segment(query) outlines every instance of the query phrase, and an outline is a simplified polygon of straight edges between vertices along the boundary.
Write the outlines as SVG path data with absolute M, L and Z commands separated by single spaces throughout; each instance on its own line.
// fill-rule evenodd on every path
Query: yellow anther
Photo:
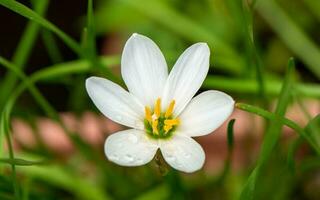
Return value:
M 159 118 L 160 117 L 161 109 L 161 100 L 159 97 L 156 101 L 155 107 L 154 110 L 154 114 Z
M 158 120 L 153 120 L 152 123 L 152 129 L 153 133 L 158 134 L 159 133 L 158 130 Z
M 172 100 L 169 106 L 166 111 L 165 116 L 167 118 L 171 116 L 174 108 L 175 102 L 175 100 Z
M 172 126 L 168 125 L 165 125 L 163 128 L 166 134 L 168 132 L 172 129 Z
M 180 122 L 178 118 L 174 119 L 168 119 L 164 121 L 164 124 L 170 126 L 174 126 L 179 124 Z
M 151 110 L 147 105 L 145 108 L 145 119 L 149 122 L 153 121 L 152 120 Z

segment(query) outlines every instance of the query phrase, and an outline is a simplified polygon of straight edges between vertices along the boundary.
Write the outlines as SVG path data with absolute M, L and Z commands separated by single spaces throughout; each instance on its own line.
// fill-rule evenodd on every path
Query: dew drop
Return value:
M 114 154 L 112 155 L 111 156 L 110 154 L 109 159 L 113 161 L 116 161 L 120 158 L 116 155 Z
M 118 115 L 116 117 L 117 120 L 122 120 L 122 116 Z
M 136 135 L 130 134 L 128 137 L 129 141 L 133 143 L 137 143 L 138 141 L 138 139 Z
M 188 153 L 184 153 L 184 157 L 186 158 L 190 158 L 192 156 Z
M 117 143 L 118 148 L 122 148 L 123 147 L 123 143 L 119 142 L 120 143 Z
M 134 161 L 134 158 L 130 155 L 128 154 L 124 157 L 125 161 L 130 162 Z
M 174 162 L 176 159 L 177 158 L 172 155 L 168 155 L 166 159 L 169 161 L 167 162 Z

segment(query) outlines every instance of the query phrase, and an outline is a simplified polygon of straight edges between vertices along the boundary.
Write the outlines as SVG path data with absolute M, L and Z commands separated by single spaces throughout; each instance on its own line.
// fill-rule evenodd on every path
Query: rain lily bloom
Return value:
M 143 165 L 151 161 L 159 148 L 167 163 L 175 169 L 185 172 L 193 172 L 200 169 L 203 165 L 205 160 L 205 154 L 202 148 L 192 137 L 207 135 L 219 127 L 232 113 L 234 106 L 234 101 L 230 96 L 220 91 L 210 90 L 193 97 L 201 86 L 208 72 L 210 51 L 206 43 L 197 43 L 186 49 L 176 62 L 169 75 L 165 59 L 158 46 L 149 38 L 135 33 L 126 41 L 121 60 L 121 73 L 128 90 L 127 91 L 111 81 L 96 77 L 91 77 L 86 80 L 86 88 L 89 95 L 96 106 L 105 116 L 118 123 L 131 128 L 127 130 L 117 132 L 109 136 L 105 143 L 105 154 L 110 161 L 123 166 L 138 166 Z

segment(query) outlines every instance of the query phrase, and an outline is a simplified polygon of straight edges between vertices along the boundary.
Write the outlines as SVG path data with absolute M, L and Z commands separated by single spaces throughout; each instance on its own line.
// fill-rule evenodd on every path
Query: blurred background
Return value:
M 0 0 L 0 118 L 0 199 L 85 199 L 90 200 L 117 199 L 300 199 L 320 200 L 320 116 L 320 1 L 312 0 L 129 0 L 70 0 L 66 1 L 32 0 L 20 1 Z M 168 66 L 172 67 L 180 54 L 189 46 L 197 42 L 207 42 L 211 50 L 209 74 L 199 92 L 210 89 L 220 90 L 229 94 L 239 103 L 230 119 L 235 119 L 234 126 L 228 121 L 213 134 L 198 138 L 206 153 L 206 163 L 202 170 L 192 174 L 187 174 L 176 171 L 167 166 L 160 166 L 156 160 L 144 166 L 131 168 L 118 166 L 108 161 L 104 155 L 103 144 L 108 135 L 124 128 L 107 119 L 94 107 L 85 90 L 84 83 L 86 78 L 93 75 L 107 78 L 125 87 L 120 75 L 120 57 L 125 41 L 135 32 L 148 36 L 157 43 L 167 59 Z M 250 191 L 252 172 L 258 167 L 259 172 Z M 288 71 L 288 61 L 293 56 L 295 63 L 294 71 Z

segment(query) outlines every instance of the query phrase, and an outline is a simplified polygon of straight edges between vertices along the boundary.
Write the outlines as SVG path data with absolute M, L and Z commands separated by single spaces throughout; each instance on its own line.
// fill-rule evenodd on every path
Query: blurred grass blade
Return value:
M 240 200 L 249 200 L 254 199 L 254 193 L 257 182 L 258 177 L 261 172 L 262 174 L 261 168 L 269 158 L 275 146 L 278 141 L 281 131 L 283 125 L 279 119 L 284 117 L 289 101 L 291 97 L 291 91 L 293 82 L 294 66 L 294 60 L 291 58 L 288 63 L 288 67 L 287 71 L 281 91 L 278 103 L 277 104 L 275 112 L 275 117 L 271 121 L 268 129 L 262 143 L 261 151 L 259 156 L 257 165 L 249 177 L 241 193 Z M 272 196 L 269 197 L 272 199 Z
M 283 117 L 279 117 L 279 115 L 277 118 L 282 124 L 287 126 L 294 130 L 295 131 L 302 137 L 307 140 L 311 147 L 320 155 L 320 148 L 308 134 L 306 134 L 305 130 L 302 128 L 297 124 L 289 119 Z M 258 115 L 265 118 L 266 119 L 271 120 L 275 118 L 275 114 L 265 110 L 258 107 L 242 103 L 237 103 L 236 106 L 239 109 Z
M 0 5 L 1 5 L 33 21 L 38 23 L 42 26 L 53 32 L 64 41 L 65 44 L 76 53 L 80 56 L 82 55 L 82 52 L 80 47 L 79 44 L 70 37 L 65 33 L 53 24 L 29 8 L 22 4 L 16 1 L 8 0 L 0 0 Z
M 289 48 L 302 60 L 306 63 L 308 68 L 312 72 L 320 79 L 320 50 L 318 46 L 316 46 L 314 42 L 294 23 L 281 8 L 274 0 L 260 0 L 256 2 L 256 7 L 259 12 L 274 30 Z
M 17 158 L 11 159 L 4 158 L 0 158 L 0 163 L 3 163 L 13 165 L 25 166 L 40 165 L 46 163 L 43 161 L 30 161 L 22 159 Z
M 172 31 L 188 40 L 195 42 L 203 41 L 208 43 L 212 50 L 214 49 L 216 55 L 214 61 L 222 65 L 224 70 L 233 73 L 238 74 L 242 73 L 245 66 L 244 60 L 242 58 L 229 44 L 224 41 L 213 32 L 208 30 L 201 26 L 191 19 L 175 10 L 168 5 L 165 1 L 149 0 L 151 1 L 135 0 L 118 0 L 128 5 L 166 27 L 172 30 Z
M 227 134 L 228 148 L 230 152 L 233 148 L 234 142 L 234 124 L 236 120 L 235 119 L 231 119 L 228 124 L 227 130 Z
M 299 136 L 301 137 L 299 137 L 292 142 L 289 147 L 287 158 L 287 164 L 289 169 L 293 172 L 294 172 L 296 167 L 295 168 L 295 163 L 294 159 L 295 153 L 298 148 L 303 141 L 303 137 Z
M 213 88 L 235 93 L 244 94 L 248 94 L 255 95 L 259 93 L 259 87 L 257 81 L 253 79 L 244 79 L 230 78 L 219 76 L 208 75 L 203 84 L 203 88 L 211 89 Z M 294 85 L 294 90 L 302 97 L 307 97 L 320 98 L 320 85 L 318 84 L 302 83 L 298 83 Z M 279 96 L 281 89 L 281 82 L 278 80 L 266 79 L 265 83 L 266 89 L 266 96 Z
M 54 119 L 57 119 L 57 117 L 56 113 L 53 108 L 43 96 L 40 92 L 33 84 L 29 79 L 17 66 L 12 63 L 11 63 L 2 57 L 0 55 L 0 64 L 6 67 L 7 68 L 24 81 L 23 84 L 24 84 L 26 88 L 28 88 L 35 99 L 47 114 L 49 116 Z M 16 98 L 13 94 L 6 103 L 6 107 L 9 113 L 11 112 L 11 105 L 12 107 L 14 103 L 16 99 Z M 10 102 L 9 104 L 7 103 Z
M 165 184 L 164 184 L 154 187 L 148 191 L 144 192 L 143 194 L 133 200 L 155 200 L 153 199 L 162 200 L 167 200 L 169 197 L 170 196 L 168 186 Z
M 11 138 L 11 134 L 9 128 L 9 113 L 6 109 L 2 111 L 0 119 L 1 131 L 0 135 L 6 137 L 9 153 L 9 159 L 13 160 L 15 159 L 13 147 Z M 20 199 L 20 196 L 19 183 L 17 180 L 16 168 L 15 163 L 10 163 L 12 172 L 11 173 L 11 178 L 13 186 L 14 191 L 14 195 L 15 199 Z M 5 141 L 1 141 L 2 144 Z
M 93 0 L 88 0 L 87 11 L 87 25 L 85 37 L 84 39 L 87 40 L 84 42 L 85 46 L 85 50 L 84 50 L 87 57 L 92 60 L 96 60 L 96 52 L 95 33 L 95 28 L 94 23 L 93 4 Z
M 319 114 L 311 120 L 305 128 L 306 134 L 310 136 L 311 137 L 314 142 L 315 140 L 316 145 L 320 148 L 320 114 Z
M 53 63 L 59 63 L 63 61 L 63 57 L 60 52 L 59 49 L 59 48 L 56 42 L 53 33 L 45 29 L 41 31 L 41 34 L 43 42 L 47 50 L 49 57 Z
M 27 25 L 22 35 L 15 52 L 12 59 L 12 62 L 21 69 L 23 69 L 24 68 L 29 57 L 37 37 L 40 27 L 36 22 L 30 21 Z M 0 88 L 1 92 L 0 99 L 0 111 L 3 106 L 6 100 L 6 99 L 11 92 L 15 85 L 17 81 L 17 78 L 15 74 L 11 71 L 9 71 L 5 76 L 1 86 Z M 40 1 L 35 1 L 34 6 L 35 11 L 39 16 L 43 16 L 45 13 L 47 9 L 48 5 L 48 0 L 44 0 Z
M 317 18 L 320 23 L 320 11 L 319 13 L 320 7 L 320 1 L 308 0 L 303 0 L 306 5 L 309 9 Z
M 225 180 L 230 170 L 231 166 L 232 157 L 234 146 L 234 124 L 236 120 L 235 119 L 231 119 L 228 124 L 227 130 L 227 134 L 228 150 L 227 157 L 225 161 L 223 170 L 221 174 L 219 176 L 216 181 L 213 182 L 209 185 L 212 185 L 214 188 L 214 184 L 216 184 L 221 185 Z
M 19 169 L 23 172 L 34 178 L 50 184 L 59 188 L 66 190 L 74 195 L 75 195 L 76 199 L 87 200 L 106 200 L 111 199 L 98 184 L 89 181 L 89 179 L 85 179 L 79 174 L 77 174 L 73 171 L 67 169 L 60 166 L 34 166 L 32 167 L 26 167 Z

